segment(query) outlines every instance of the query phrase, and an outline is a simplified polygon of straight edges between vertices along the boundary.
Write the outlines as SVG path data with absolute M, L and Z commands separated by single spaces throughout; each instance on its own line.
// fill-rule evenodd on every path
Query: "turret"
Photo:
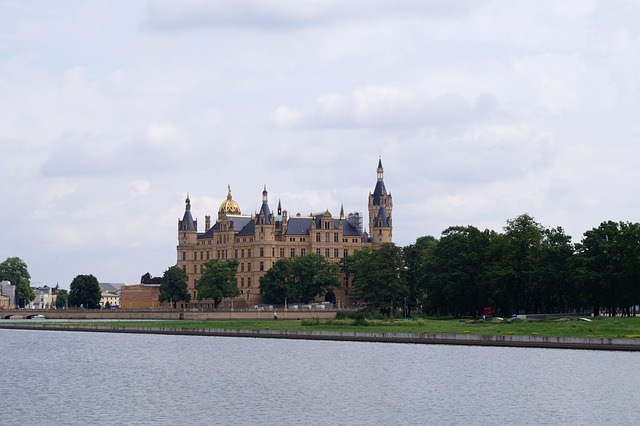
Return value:
M 377 181 L 373 193 L 369 193 L 368 211 L 369 209 L 369 227 L 370 235 L 374 244 L 378 244 L 392 241 L 392 210 L 393 206 L 391 193 L 387 193 L 383 178 L 384 170 L 380 158 L 376 172 L 377 174 Z

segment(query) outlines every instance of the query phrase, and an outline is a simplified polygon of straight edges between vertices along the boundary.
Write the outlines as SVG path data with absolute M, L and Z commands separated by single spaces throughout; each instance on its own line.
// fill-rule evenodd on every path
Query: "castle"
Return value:
M 211 226 L 211 217 L 207 214 L 203 232 L 198 232 L 198 222 L 192 218 L 190 199 L 187 195 L 184 216 L 178 223 L 177 265 L 187 273 L 189 291 L 192 297 L 189 307 L 213 308 L 213 301 L 198 301 L 195 286 L 203 271 L 205 263 L 212 259 L 238 259 L 237 284 L 241 296 L 233 300 L 237 308 L 262 303 L 258 280 L 281 258 L 318 254 L 333 262 L 338 262 L 344 257 L 350 255 L 368 245 L 374 247 L 383 243 L 392 242 L 392 196 L 386 189 L 383 178 L 383 170 L 381 158 L 378 163 L 376 184 L 373 192 L 368 195 L 369 232 L 362 229 L 362 216 L 358 213 L 351 213 L 345 217 L 343 206 L 337 219 L 329 211 L 305 216 L 297 215 L 290 217 L 286 210 L 282 210 L 280 200 L 274 215 L 269 206 L 266 185 L 262 193 L 262 204 L 258 213 L 251 215 L 242 214 L 240 207 L 233 199 L 230 186 L 226 199 L 220 205 L 216 222 Z M 334 303 L 346 304 L 353 303 L 353 295 L 349 293 L 349 283 L 343 282 L 343 286 L 325 295 L 324 300 Z

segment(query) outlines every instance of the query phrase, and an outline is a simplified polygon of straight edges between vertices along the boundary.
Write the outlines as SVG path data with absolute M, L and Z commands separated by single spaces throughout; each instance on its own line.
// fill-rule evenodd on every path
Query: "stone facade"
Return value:
M 133 284 L 129 285 L 123 285 L 120 289 L 119 306 L 124 309 L 140 309 L 157 308 L 161 306 L 159 299 L 159 284 Z
M 328 211 L 302 216 L 298 214 L 290 217 L 286 210 L 282 210 L 280 200 L 275 213 L 269 207 L 266 185 L 262 193 L 262 206 L 257 214 L 243 216 L 239 205 L 233 200 L 230 186 L 226 199 L 219 207 L 216 221 L 212 226 L 210 216 L 205 216 L 204 232 L 198 232 L 198 221 L 193 219 L 190 200 L 187 195 L 185 212 L 178 225 L 177 265 L 187 273 L 189 291 L 192 297 L 191 307 L 208 307 L 207 301 L 197 302 L 195 284 L 202 274 L 206 262 L 213 259 L 238 259 L 237 284 L 241 296 L 234 300 L 236 307 L 249 306 L 261 303 L 262 299 L 259 287 L 259 280 L 279 259 L 318 253 L 334 263 L 367 245 L 373 246 L 392 241 L 392 197 L 384 185 L 382 163 L 379 159 L 377 170 L 377 181 L 373 192 L 368 196 L 369 233 L 362 229 L 362 217 L 358 212 L 345 216 L 343 206 L 337 218 Z M 343 305 L 353 303 L 353 297 L 349 292 L 351 283 L 343 283 L 343 287 L 325 295 L 325 300 Z

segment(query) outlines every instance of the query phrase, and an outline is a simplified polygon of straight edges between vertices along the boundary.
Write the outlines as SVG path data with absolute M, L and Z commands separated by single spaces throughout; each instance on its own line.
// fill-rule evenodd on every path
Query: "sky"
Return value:
M 256 213 L 266 184 L 272 211 L 280 200 L 289 214 L 325 211 L 367 212 L 367 195 L 375 188 L 377 159 L 382 158 L 385 184 L 393 197 L 394 242 L 403 247 L 428 234 L 438 237 L 446 227 L 465 224 L 501 232 L 507 221 L 527 212 L 545 227 L 561 227 L 578 243 L 584 232 L 607 220 L 639 222 L 640 146 L 640 5 L 637 1 L 387 0 L 241 0 L 214 2 L 205 0 L 49 1 L 0 0 L 0 260 L 16 256 L 27 262 L 32 284 L 67 287 L 76 275 L 93 274 L 100 282 L 137 283 L 146 271 L 157 277 L 176 262 L 177 224 L 189 193 L 193 214 L 202 229 L 205 215 L 215 217 L 229 185 L 244 214 Z

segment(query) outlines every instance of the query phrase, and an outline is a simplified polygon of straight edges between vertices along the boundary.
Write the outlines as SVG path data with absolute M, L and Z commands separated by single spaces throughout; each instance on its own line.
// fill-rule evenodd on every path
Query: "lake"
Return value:
M 1 424 L 57 425 L 62 424 L 202 425 L 307 424 L 330 425 L 413 424 L 457 425 L 504 424 L 639 424 L 637 413 L 640 358 L 637 353 L 546 349 L 476 347 L 187 336 L 0 330 L 0 352 L 4 360 L 0 368 Z

